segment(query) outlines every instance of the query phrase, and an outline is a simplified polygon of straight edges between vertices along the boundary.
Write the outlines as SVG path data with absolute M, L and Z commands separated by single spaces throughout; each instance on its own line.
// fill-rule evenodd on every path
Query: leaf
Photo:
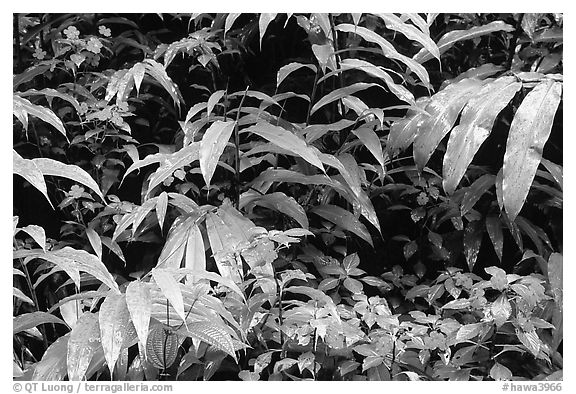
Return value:
M 200 143 L 199 155 L 200 167 L 203 176 L 207 186 L 210 187 L 210 182 L 220 158 L 236 125 L 236 121 L 216 121 L 205 132 Z
M 265 33 L 270 22 L 271 22 L 276 18 L 277 14 L 275 13 L 261 13 L 259 19 L 259 42 L 260 50 L 262 47 L 262 40 Z
M 87 227 L 86 228 L 86 234 L 92 248 L 100 260 L 102 260 L 102 242 L 100 236 L 93 228 Z
M 235 20 L 240 16 L 243 15 L 240 13 L 229 13 L 226 18 L 225 23 L 224 34 L 224 38 L 226 37 L 226 33 L 230 30 L 233 25 Z
M 447 303 L 442 306 L 442 309 L 453 309 L 457 310 L 460 309 L 467 309 L 470 305 L 471 304 L 470 300 L 466 299 L 457 299 Z
M 33 306 L 35 305 L 32 299 L 24 294 L 21 290 L 15 287 L 13 287 L 13 296 L 20 300 L 29 304 Z
M 503 249 L 503 233 L 500 218 L 494 215 L 489 215 L 491 216 L 487 216 L 485 221 L 486 229 L 491 240 L 495 251 L 500 261 L 502 261 Z
M 426 87 L 430 87 L 430 83 L 428 74 L 425 68 L 421 64 L 414 60 L 397 52 L 393 45 L 376 33 L 366 28 L 349 24 L 341 24 L 336 26 L 336 30 L 342 31 L 350 33 L 354 33 L 360 36 L 365 40 L 379 45 L 384 55 L 385 56 L 391 59 L 397 60 L 403 63 L 417 75 Z
M 35 366 L 34 371 L 32 376 L 32 380 L 53 381 L 59 381 L 63 380 L 67 372 L 67 346 L 69 338 L 69 334 L 65 334 L 57 339 L 55 342 L 50 345 L 42 357 L 42 359 Z
M 414 139 L 414 145 L 413 150 L 415 163 L 421 171 L 425 166 L 435 150 L 443 139 L 453 127 L 463 108 L 473 94 L 477 92 L 482 83 L 474 79 L 465 79 L 465 80 L 452 84 L 433 96 L 425 108 L 426 112 L 431 116 L 428 117 L 422 116 L 423 121 Z
M 236 362 L 237 359 L 234 348 L 234 344 L 229 334 L 217 325 L 210 323 L 198 322 L 200 323 L 194 323 L 188 324 L 187 328 L 184 328 L 178 331 L 194 338 L 199 339 L 231 356 Z
M 508 319 L 511 315 L 512 311 L 512 307 L 508 299 L 506 294 L 501 294 L 492 304 L 490 310 L 495 323 L 497 327 L 502 326 Z
M 15 317 L 13 320 L 13 335 L 37 326 L 41 324 L 60 324 L 67 325 L 64 321 L 57 317 L 49 313 L 38 311 L 37 312 L 25 313 Z
M 314 213 L 346 230 L 355 234 L 373 246 L 372 240 L 370 234 L 365 226 L 352 214 L 348 211 L 340 207 L 334 205 L 324 204 L 312 208 L 310 212 Z
M 165 68 L 159 63 L 154 60 L 150 59 L 144 59 L 144 65 L 148 74 L 162 85 L 163 88 L 169 93 L 176 105 L 180 108 L 181 104 L 184 100 L 177 86 L 171 79 L 167 74 Z
M 310 113 L 311 115 L 317 111 L 321 107 L 335 101 L 351 95 L 359 91 L 365 90 L 372 87 L 381 87 L 380 85 L 373 83 L 367 83 L 359 82 L 348 86 L 337 89 L 329 93 L 323 97 L 317 102 L 313 106 Z
M 198 160 L 200 143 L 195 142 L 190 145 L 186 146 L 174 153 L 166 155 L 163 155 L 160 166 L 150 178 L 148 188 L 147 197 L 154 188 L 162 183 L 178 169 L 190 164 L 196 160 Z
M 226 94 L 226 90 L 219 90 L 215 92 L 209 97 L 209 98 L 207 102 L 207 117 L 209 117 L 213 110 L 215 106 L 222 98 Z
M 317 72 L 317 66 L 310 64 L 305 64 L 296 62 L 292 62 L 280 68 L 277 74 L 277 83 L 276 87 L 279 87 L 282 82 L 287 76 L 301 68 L 307 68 L 311 70 L 315 73 Z
M 281 127 L 272 125 L 266 122 L 260 122 L 255 125 L 242 130 L 242 132 L 250 132 L 258 135 L 276 145 L 291 152 L 305 160 L 322 171 L 325 172 L 324 168 L 314 149 L 311 148 L 305 141 L 289 131 Z
M 83 313 L 82 304 L 76 300 L 71 300 L 64 303 L 59 307 L 60 313 L 62 317 L 68 326 L 73 329 L 77 323 L 78 319 Z
M 26 131 L 28 127 L 28 115 L 33 115 L 48 123 L 58 130 L 67 140 L 66 131 L 62 122 L 51 110 L 45 107 L 33 104 L 26 99 L 14 93 L 13 98 L 13 111 L 16 115 L 23 125 Z
M 31 160 L 42 173 L 43 175 L 56 176 L 67 178 L 79 183 L 91 189 L 104 201 L 104 197 L 98 185 L 88 173 L 78 166 L 65 164 L 55 160 L 47 158 L 36 158 Z
M 24 92 L 19 92 L 20 97 L 24 97 L 34 95 L 40 95 L 45 96 L 49 104 L 51 103 L 53 98 L 59 98 L 70 103 L 74 107 L 77 112 L 80 112 L 80 106 L 77 100 L 72 96 L 54 89 L 48 88 L 43 89 L 39 90 L 34 89 L 30 89 Z
M 246 203 L 257 205 L 278 211 L 296 220 L 302 228 L 308 229 L 309 223 L 305 212 L 301 205 L 292 197 L 290 197 L 281 192 L 275 192 L 261 196 L 257 196 Z
M 541 162 L 552 176 L 561 189 L 563 189 L 563 167 L 548 160 L 542 157 Z
M 165 269 L 154 268 L 152 271 L 152 275 L 163 294 L 171 304 L 178 315 L 184 322 L 186 317 L 185 315 L 183 299 L 179 283 L 172 275 L 170 272 Z
M 207 102 L 201 102 L 192 106 L 188 112 L 185 119 L 185 123 L 188 123 L 194 116 L 200 112 L 205 109 L 207 109 Z
M 168 196 L 167 194 L 164 190 L 158 197 L 158 198 L 156 202 L 156 212 L 160 228 L 162 231 L 162 229 L 166 214 L 168 202 Z
M 99 317 L 100 333 L 102 346 L 104 354 L 111 376 L 125 341 L 128 337 L 129 326 L 132 325 L 124 294 L 109 294 L 100 307 Z
M 48 196 L 47 191 L 47 187 L 42 173 L 40 170 L 32 160 L 25 159 L 20 156 L 14 149 L 13 152 L 13 173 L 21 176 L 44 195 L 46 199 L 49 203 L 52 208 L 54 208 Z
M 99 280 L 117 293 L 119 292 L 118 286 L 102 261 L 95 256 L 83 250 L 77 250 L 67 246 L 58 250 L 52 250 L 43 254 L 38 255 L 37 257 L 44 259 L 54 264 L 68 273 L 74 281 L 77 287 L 80 287 L 79 277 L 75 279 L 74 272 L 81 271 L 85 272 L 93 276 Z
M 416 112 L 416 109 L 410 109 L 408 112 L 406 117 L 393 123 L 391 127 L 387 142 L 387 151 L 389 155 L 393 157 L 408 147 L 414 140 L 418 134 L 418 130 L 424 123 L 428 117 L 427 113 L 423 111 Z M 429 101 L 429 97 L 421 97 L 416 102 L 416 108 L 423 109 Z
M 496 361 L 490 370 L 489 374 L 491 378 L 492 378 L 496 381 L 505 381 L 512 380 L 513 375 L 511 371 L 505 366 L 497 362 Z
M 474 206 L 487 191 L 494 185 L 495 181 L 495 176 L 491 174 L 485 174 L 474 181 L 472 185 L 467 188 L 462 200 L 460 209 L 462 217 L 466 215 Z
M 398 17 L 393 14 L 377 14 L 384 22 L 387 28 L 401 33 L 411 40 L 418 42 L 429 53 L 439 60 L 440 60 L 440 52 L 435 42 L 431 39 L 429 34 L 424 33 L 412 25 L 406 24 Z M 423 20 L 421 26 L 427 26 Z M 413 18 L 418 21 L 417 17 Z M 417 16 L 419 14 L 413 14 Z
M 214 272 L 194 270 L 186 268 L 182 268 L 178 269 L 173 269 L 169 270 L 175 274 L 188 275 L 196 277 L 200 279 L 206 279 L 220 284 L 227 287 L 233 291 L 237 294 L 244 300 L 245 300 L 244 294 L 238 286 L 231 280 L 215 273 Z
M 146 359 L 146 348 L 152 305 L 149 286 L 145 283 L 138 280 L 129 283 L 126 289 L 126 296 L 125 296 L 127 308 L 136 332 L 140 343 L 140 347 L 144 352 L 144 356 Z
M 206 270 L 206 265 L 205 248 L 202 234 L 197 224 L 193 223 L 190 227 L 188 233 L 188 237 L 186 245 L 185 260 L 185 268 L 201 272 Z M 198 278 L 190 276 L 191 283 L 196 283 Z
M 464 253 L 470 272 L 472 272 L 477 259 L 483 236 L 483 232 L 480 226 L 480 221 L 472 221 L 467 224 L 464 230 Z
M 379 138 L 375 132 L 371 128 L 367 127 L 361 127 L 357 129 L 351 131 L 366 147 L 378 162 L 384 172 L 385 166 L 384 155 L 382 149 L 381 143 Z
M 32 237 L 37 244 L 45 251 L 46 251 L 46 237 L 44 229 L 40 226 L 36 225 L 29 225 L 19 229 L 20 231 L 24 231 L 25 232 Z
M 415 106 L 415 100 L 413 94 L 403 86 L 395 83 L 393 79 L 388 72 L 385 71 L 383 67 L 377 66 L 369 62 L 359 59 L 348 58 L 350 59 L 345 59 L 340 62 L 341 71 L 348 70 L 361 70 L 369 75 L 380 79 L 385 82 L 389 90 L 401 100 Z M 322 79 L 329 75 L 328 73 Z
M 456 337 L 457 343 L 461 343 L 474 338 L 478 335 L 485 325 L 485 323 L 473 323 L 471 324 L 466 324 L 461 326 L 458 330 Z
M 552 253 L 548 259 L 547 270 L 547 275 L 554 297 L 560 308 L 562 308 L 563 275 L 563 255 L 559 253 Z
M 496 117 L 514 96 L 521 87 L 521 83 L 515 81 L 513 76 L 501 78 L 484 86 L 466 105 L 461 116 L 460 124 L 455 127 L 451 132 L 444 158 L 443 169 L 443 187 L 447 194 L 453 193 L 480 146 L 489 135 Z
M 70 335 L 67 346 L 67 366 L 68 380 L 73 381 L 79 381 L 84 380 L 85 375 L 97 347 L 100 347 L 99 314 L 87 312 L 80 316 Z
M 494 21 L 483 26 L 476 26 L 466 30 L 453 30 L 443 35 L 438 42 L 437 46 L 441 54 L 445 52 L 453 46 L 456 42 L 476 38 L 493 32 L 500 31 L 510 32 L 514 30 L 514 27 L 501 21 Z M 425 47 L 412 58 L 421 64 L 435 57 Z
M 525 201 L 542 157 L 543 148 L 550 135 L 555 115 L 561 99 L 562 89 L 562 83 L 549 81 L 538 84 L 531 92 L 527 94 L 517 111 L 511 124 L 504 157 L 503 170 L 503 201 L 506 212 L 511 221 L 515 220 Z

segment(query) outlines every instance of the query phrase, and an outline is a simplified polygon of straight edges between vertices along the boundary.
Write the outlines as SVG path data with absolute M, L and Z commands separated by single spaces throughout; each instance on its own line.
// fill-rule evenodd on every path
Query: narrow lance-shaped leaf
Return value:
M 230 230 L 219 216 L 213 213 L 209 213 L 206 217 L 206 227 L 213 257 L 214 257 L 219 272 L 222 277 L 229 279 L 237 283 L 242 282 L 237 261 L 235 260 L 234 251 L 234 247 L 238 245 L 238 239 Z
M 236 122 L 234 121 L 215 121 L 206 131 L 200 143 L 199 158 L 201 171 L 207 186 L 210 186 L 210 182 L 216 168 L 218 162 L 234 129 Z
M 290 197 L 281 192 L 276 192 L 268 194 L 262 196 L 258 195 L 254 196 L 248 201 L 244 200 L 242 205 L 252 204 L 275 210 L 291 217 L 299 223 L 303 228 L 308 229 L 309 223 L 305 212 L 301 205 L 292 197 Z
M 109 294 L 100 307 L 99 316 L 100 333 L 102 346 L 107 364 L 112 376 L 114 367 L 122 349 L 125 340 L 128 336 L 129 325 L 132 325 L 124 294 Z
M 91 189 L 103 200 L 105 199 L 98 185 L 88 173 L 78 166 L 65 164 L 55 160 L 47 158 L 36 158 L 32 160 L 36 166 L 43 174 L 43 175 L 56 176 L 67 178 L 84 185 Z
M 503 249 L 503 233 L 502 228 L 501 221 L 499 217 L 494 215 L 489 215 L 491 216 L 486 217 L 485 223 L 487 232 L 492 242 L 496 254 L 500 261 L 502 261 Z
M 57 317 L 49 313 L 38 311 L 37 312 L 25 313 L 15 317 L 13 320 L 13 335 L 37 326 L 41 324 L 60 324 L 67 325 L 64 321 Z
M 206 262 L 204 241 L 200 229 L 196 223 L 194 223 L 189 227 L 185 256 L 185 268 L 197 271 L 206 271 Z M 189 281 L 193 283 L 197 282 L 199 278 L 193 276 L 189 276 Z
M 178 281 L 176 281 L 170 272 L 164 269 L 154 268 L 152 271 L 152 275 L 157 284 L 180 318 L 185 322 L 185 315 L 184 306 L 181 289 Z
M 453 127 L 463 108 L 470 98 L 481 87 L 481 82 L 474 79 L 467 79 L 457 83 L 450 85 L 432 97 L 425 109 L 431 115 L 423 121 L 422 126 L 418 128 L 417 134 L 414 139 L 413 152 L 415 163 L 421 171 L 425 166 L 435 150 L 443 139 Z
M 335 90 L 329 93 L 323 97 L 313 106 L 311 110 L 311 114 L 315 113 L 318 109 L 330 103 L 343 98 L 351 95 L 359 91 L 367 89 L 371 87 L 381 87 L 380 85 L 373 83 L 367 83 L 360 82 L 341 88 Z
M 413 109 L 408 112 L 409 117 L 396 121 L 392 125 L 388 136 L 387 149 L 388 154 L 393 157 L 408 147 L 414 140 L 419 133 L 417 132 L 429 116 L 425 111 L 417 112 Z M 422 109 L 427 105 L 429 98 L 425 97 L 417 99 L 417 107 Z
M 36 225 L 29 225 L 19 229 L 20 231 L 24 231 L 25 232 L 32 237 L 37 244 L 45 251 L 46 251 L 46 237 L 44 229 L 40 226 Z
M 242 132 L 250 132 L 259 135 L 272 143 L 295 154 L 321 170 L 325 172 L 322 163 L 314 151 L 305 141 L 289 131 L 281 127 L 275 126 L 265 122 L 260 122 L 255 125 L 242 130 Z
M 481 244 L 482 240 L 483 232 L 480 221 L 473 221 L 468 223 L 464 231 L 464 253 L 470 272 L 472 272 L 477 259 Z
M 485 174 L 479 178 L 474 181 L 473 184 L 468 187 L 465 193 L 461 203 L 461 217 L 467 214 L 487 191 L 493 186 L 496 177 L 491 174 Z
M 87 312 L 80 316 L 76 324 L 71 332 L 67 347 L 67 365 L 68 379 L 71 381 L 79 381 L 83 380 L 94 355 L 96 348 L 100 346 L 99 314 Z
M 276 18 L 277 14 L 275 13 L 261 13 L 259 19 L 259 42 L 260 50 L 262 47 L 262 40 L 265 33 L 267 29 L 269 24 Z
M 67 346 L 70 334 L 68 333 L 59 338 L 53 343 L 48 348 L 42 357 L 42 358 L 35 366 L 34 371 L 32 376 L 32 380 L 53 381 L 59 381 L 63 380 L 67 372 Z
M 352 132 L 366 147 L 378 162 L 384 171 L 385 168 L 384 155 L 382 149 L 381 141 L 377 135 L 372 129 L 368 127 L 361 127 L 352 131 Z
M 44 177 L 41 171 L 32 160 L 22 158 L 14 149 L 13 151 L 13 173 L 21 176 L 22 177 L 43 194 L 50 205 L 53 209 L 53 206 L 48 196 L 47 192 L 47 188 Z
M 440 52 L 435 42 L 431 39 L 429 35 L 417 29 L 415 26 L 404 23 L 400 18 L 393 14 L 377 14 L 384 22 L 387 28 L 401 33 L 411 40 L 418 42 L 420 45 L 440 61 Z M 422 25 L 428 27 L 423 20 L 421 21 L 425 23 Z M 416 17 L 414 19 L 418 20 Z
M 162 86 L 170 95 L 174 101 L 176 105 L 180 108 L 181 104 L 184 100 L 177 86 L 168 75 L 164 67 L 159 63 L 154 60 L 150 59 L 145 59 L 144 62 L 145 67 L 148 74 L 162 85 Z
M 148 187 L 147 198 L 155 187 L 159 185 L 170 176 L 178 169 L 190 164 L 196 160 L 198 160 L 200 143 L 195 142 L 190 145 L 184 147 L 178 151 L 172 154 L 164 156 L 160 166 L 150 178 Z
M 352 232 L 373 246 L 372 240 L 369 232 L 365 226 L 350 212 L 340 207 L 333 205 L 321 205 L 314 208 L 310 211 L 348 231 Z
M 351 24 L 341 24 L 336 26 L 336 30 L 357 34 L 367 41 L 375 43 L 382 49 L 384 56 L 402 62 L 416 74 L 424 84 L 426 87 L 430 87 L 430 83 L 428 74 L 425 68 L 418 62 L 406 56 L 399 53 L 389 42 L 379 35 L 371 30 L 360 26 L 355 26 Z
M 87 227 L 86 228 L 86 234 L 90 244 L 92 248 L 100 260 L 102 260 L 102 242 L 100 236 L 93 228 Z
M 494 21 L 486 25 L 473 27 L 467 30 L 454 30 L 447 33 L 438 41 L 437 46 L 441 54 L 445 52 L 453 46 L 456 42 L 476 38 L 493 32 L 500 31 L 510 32 L 514 30 L 514 27 L 501 21 Z M 420 63 L 426 62 L 434 57 L 426 48 L 424 48 L 414 56 L 413 59 Z
M 215 106 L 222 98 L 225 94 L 225 90 L 219 90 L 215 92 L 209 97 L 209 98 L 207 102 L 207 116 L 209 117 L 213 110 Z
M 156 213 L 160 228 L 162 230 L 167 210 L 168 201 L 168 197 L 167 193 L 163 191 L 158 197 L 156 204 Z
M 175 220 L 171 227 L 165 244 L 158 259 L 157 268 L 179 268 L 185 253 L 186 243 L 189 228 L 195 220 L 195 217 L 181 215 Z
M 233 25 L 235 21 L 241 14 L 242 13 L 229 13 L 227 16 L 225 21 L 224 38 L 226 37 L 226 33 L 230 30 Z
M 521 83 L 515 81 L 513 76 L 501 78 L 483 87 L 479 93 L 470 99 L 463 111 L 460 123 L 452 131 L 448 143 L 443 165 L 443 187 L 447 194 L 452 194 L 456 188 L 477 151 L 491 132 L 496 117 L 514 96 L 521 87 Z
M 562 86 L 560 82 L 549 81 L 538 84 L 524 99 L 517 111 L 511 124 L 504 157 L 503 170 L 503 201 L 506 212 L 511 221 L 515 220 L 525 201 L 542 157 L 543 148 L 550 135 L 555 114 L 561 99 Z
M 287 76 L 301 68 L 307 68 L 313 71 L 313 72 L 317 72 L 317 66 L 310 64 L 305 64 L 294 62 L 292 62 L 280 68 L 277 74 L 277 87 L 279 87 L 282 82 Z
M 129 283 L 128 287 L 126 289 L 126 303 L 140 343 L 140 348 L 144 353 L 144 357 L 146 357 L 146 347 L 150 318 L 152 309 L 152 305 L 149 287 L 146 283 L 139 281 L 134 281 Z
M 68 140 L 64 126 L 61 120 L 48 108 L 38 105 L 33 104 L 26 99 L 15 94 L 13 95 L 13 113 L 20 113 L 24 114 L 16 117 L 21 120 L 26 131 L 28 125 L 27 118 L 28 114 L 35 116 L 50 124 L 55 128 Z M 26 121 L 22 121 L 25 117 Z

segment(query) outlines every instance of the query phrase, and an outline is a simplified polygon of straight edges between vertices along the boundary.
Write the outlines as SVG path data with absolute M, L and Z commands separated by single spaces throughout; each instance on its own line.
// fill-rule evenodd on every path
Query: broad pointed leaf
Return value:
M 92 248 L 100 260 L 102 260 L 102 242 L 100 236 L 93 228 L 87 227 L 86 228 L 86 234 Z
M 329 93 L 323 97 L 317 102 L 313 106 L 311 110 L 311 114 L 315 113 L 318 109 L 330 103 L 343 98 L 350 96 L 355 93 L 359 91 L 365 90 L 372 87 L 381 87 L 380 85 L 373 83 L 369 83 L 359 82 L 348 86 L 337 89 Z
M 152 271 L 152 275 L 157 284 L 180 318 L 184 321 L 185 317 L 184 305 L 181 291 L 179 283 L 172 275 L 170 272 L 164 269 L 154 268 Z
M 14 149 L 13 152 L 13 170 L 14 174 L 20 175 L 22 177 L 43 194 L 48 202 L 53 207 L 47 193 L 47 188 L 42 171 L 40 170 L 32 160 L 22 158 Z
M 370 234 L 365 226 L 350 212 L 338 206 L 326 204 L 314 207 L 311 211 L 312 212 L 348 231 L 352 232 L 373 246 L 372 240 Z
M 36 312 L 26 313 L 15 317 L 13 320 L 13 335 L 37 326 L 41 324 L 60 324 L 67 325 L 64 321 L 57 317 L 49 313 L 38 311 Z
M 447 194 L 453 193 L 480 146 L 491 132 L 496 117 L 514 96 L 521 87 L 521 83 L 515 81 L 515 77 L 504 77 L 484 86 L 467 104 L 463 111 L 460 122 L 452 131 L 448 143 L 443 165 L 443 187 Z
M 297 221 L 303 228 L 308 229 L 308 220 L 305 212 L 301 205 L 292 197 L 290 197 L 281 192 L 275 192 L 261 196 L 257 196 L 244 203 L 247 204 L 254 204 L 281 212 Z
M 210 186 L 210 182 L 216 168 L 218 162 L 223 152 L 234 129 L 236 122 L 232 121 L 216 121 L 205 132 L 200 143 L 199 158 L 201 171 L 207 186 Z
M 50 345 L 42 357 L 42 359 L 35 366 L 34 371 L 32 376 L 32 380 L 51 381 L 59 381 L 63 380 L 67 373 L 67 347 L 70 334 L 65 334 L 57 339 L 55 342 Z
M 394 122 L 391 127 L 387 143 L 387 151 L 390 156 L 394 157 L 400 152 L 406 149 L 414 140 L 419 133 L 419 130 L 429 117 L 427 113 L 423 111 L 417 112 L 413 109 L 408 111 L 408 117 L 402 119 Z M 422 109 L 426 106 L 429 101 L 428 97 L 418 98 L 416 106 Z
M 259 19 L 259 42 L 260 50 L 262 47 L 262 40 L 265 33 L 267 29 L 269 24 L 276 18 L 277 14 L 275 13 L 261 13 Z
M 19 229 L 20 230 L 25 232 L 32 237 L 37 244 L 45 251 L 46 251 L 46 237 L 44 229 L 40 226 L 36 225 L 29 225 Z
M 100 307 L 99 315 L 100 335 L 105 357 L 111 376 L 125 342 L 129 336 L 129 330 L 134 329 L 132 324 L 126 302 L 125 294 L 109 294 Z
M 280 68 L 277 74 L 277 87 L 279 87 L 282 82 L 287 76 L 301 68 L 308 68 L 314 72 L 318 72 L 316 66 L 311 64 L 305 64 L 296 62 L 292 62 Z
M 156 186 L 159 185 L 170 176 L 178 169 L 190 164 L 199 158 L 199 149 L 200 143 L 194 141 L 193 143 L 172 154 L 164 156 L 160 166 L 152 176 L 150 177 L 147 196 Z
M 13 113 L 22 113 L 24 116 L 17 116 L 20 121 L 27 119 L 22 122 L 25 129 L 27 130 L 28 123 L 27 118 L 29 114 L 39 118 L 44 121 L 50 124 L 60 132 L 67 140 L 66 131 L 62 122 L 54 113 L 52 110 L 42 106 L 33 104 L 26 99 L 18 95 L 14 94 L 13 99 Z
M 79 381 L 84 380 L 87 371 L 93 356 L 97 348 L 100 347 L 100 341 L 99 314 L 87 312 L 80 316 L 70 335 L 67 346 L 67 365 L 68 379 L 71 381 Z
M 219 90 L 215 92 L 209 97 L 209 98 L 207 102 L 207 117 L 209 117 L 213 110 L 215 106 L 222 98 L 226 94 L 226 90 Z
M 485 174 L 479 178 L 474 181 L 472 185 L 467 188 L 461 203 L 461 216 L 465 216 L 474 206 L 487 191 L 494 185 L 495 181 L 495 176 L 491 174 Z
M 156 202 L 156 212 L 160 228 L 162 229 L 166 214 L 168 202 L 168 197 L 167 193 L 163 191 L 158 197 L 158 198 Z
M 420 30 L 418 30 L 415 26 L 404 23 L 399 17 L 393 14 L 377 14 L 384 22 L 387 28 L 401 33 L 409 39 L 418 42 L 426 50 L 439 60 L 440 60 L 440 52 L 435 42 L 431 39 L 429 34 L 426 34 Z M 427 26 L 423 20 L 422 26 Z M 415 20 L 420 20 L 416 17 L 414 17 Z
M 174 101 L 176 105 L 180 108 L 181 104 L 184 100 L 177 86 L 168 75 L 164 67 L 159 63 L 154 60 L 150 59 L 145 59 L 144 62 L 145 67 L 148 74 L 162 85 L 162 86 L 170 95 Z
M 149 287 L 147 284 L 138 280 L 136 281 L 130 282 L 126 290 L 126 304 L 140 343 L 141 344 L 140 348 L 144 350 L 144 357 L 146 357 L 146 346 L 151 313 L 152 309 L 152 305 Z
M 204 241 L 200 230 L 197 224 L 193 223 L 190 227 L 188 232 L 188 236 L 186 244 L 185 261 L 185 268 L 197 271 L 206 271 L 206 262 Z M 197 282 L 197 278 L 193 276 L 190 276 L 191 283 Z
M 549 81 L 538 84 L 524 99 L 517 111 L 510 127 L 503 167 L 503 201 L 506 212 L 511 221 L 515 220 L 525 201 L 542 157 L 543 148 L 550 135 L 555 114 L 561 99 L 562 89 L 562 83 Z
M 201 322 L 199 323 L 194 323 L 188 324 L 187 329 L 180 330 L 179 332 L 188 336 L 199 339 L 231 356 L 235 361 L 237 358 L 234 349 L 234 344 L 230 335 L 216 324 L 206 323 Z
M 195 216 L 179 216 L 174 222 L 168 234 L 167 240 L 158 259 L 157 268 L 179 268 L 183 259 L 186 248 L 186 242 L 190 226 L 194 224 Z
M 238 17 L 242 15 L 241 13 L 229 13 L 227 16 L 225 21 L 224 36 L 225 37 L 227 32 L 231 29 L 234 23 L 234 22 Z
M 384 155 L 382 149 L 381 141 L 375 132 L 371 128 L 367 127 L 361 127 L 351 131 L 366 147 L 378 162 L 384 171 L 385 168 Z

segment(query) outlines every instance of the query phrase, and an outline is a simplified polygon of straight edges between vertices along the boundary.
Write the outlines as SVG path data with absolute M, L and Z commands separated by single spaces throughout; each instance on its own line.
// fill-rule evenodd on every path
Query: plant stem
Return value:
M 310 118 L 315 96 L 316 95 L 317 83 L 320 74 L 320 70 L 318 69 L 316 73 L 312 91 L 310 99 L 310 101 L 307 112 L 306 123 L 307 127 L 310 123 Z
M 240 142 L 238 124 L 242 107 L 248 91 L 250 86 L 247 86 L 238 108 L 234 128 L 234 133 L 235 157 L 235 190 L 236 194 L 235 205 L 237 210 L 239 210 L 240 188 L 240 147 L 239 149 Z

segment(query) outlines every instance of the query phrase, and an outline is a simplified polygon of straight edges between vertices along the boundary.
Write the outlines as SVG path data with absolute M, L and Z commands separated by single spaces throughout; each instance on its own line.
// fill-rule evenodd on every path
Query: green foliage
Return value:
M 329 14 L 164 14 L 129 16 L 94 14 L 15 14 L 15 73 L 13 81 L 15 207 L 13 226 L 14 328 L 14 378 L 26 380 L 460 380 L 561 379 L 563 330 L 562 259 L 562 14 Z M 26 211 L 47 201 L 53 209 L 33 218 Z

